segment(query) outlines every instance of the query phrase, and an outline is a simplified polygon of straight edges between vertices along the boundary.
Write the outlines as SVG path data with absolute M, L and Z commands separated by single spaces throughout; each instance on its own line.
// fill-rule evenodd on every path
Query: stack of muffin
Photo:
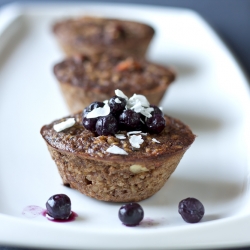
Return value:
M 169 68 L 147 61 L 145 57 L 148 47 L 154 35 L 154 29 L 146 24 L 130 21 L 90 17 L 82 17 L 74 19 L 64 20 L 55 24 L 52 29 L 67 58 L 54 66 L 54 73 L 59 83 L 66 102 L 72 115 L 61 119 L 42 127 L 41 133 L 46 142 L 52 157 L 55 161 L 64 184 L 76 189 L 88 196 L 101 200 L 117 202 L 124 202 L 139 201 L 150 197 L 162 187 L 175 169 L 183 155 L 193 142 L 195 137 L 187 126 L 176 119 L 164 115 L 166 126 L 159 134 L 145 133 L 145 131 L 118 131 L 117 134 L 99 135 L 85 128 L 82 123 L 84 109 L 94 102 L 103 102 L 107 106 L 107 101 L 114 96 L 115 91 L 119 90 L 122 96 L 116 96 L 117 103 L 125 98 L 127 103 L 129 97 L 135 94 L 145 97 L 151 105 L 146 107 L 153 110 L 159 104 L 169 85 L 175 78 L 175 72 Z M 131 134 L 139 134 L 141 141 L 141 146 L 135 147 L 129 144 Z M 72 118 L 74 122 L 60 130 L 56 130 L 54 126 L 66 123 Z M 125 154 L 119 151 L 113 152 L 107 149 L 114 146 L 124 150 Z M 143 123 L 150 115 L 141 119 Z

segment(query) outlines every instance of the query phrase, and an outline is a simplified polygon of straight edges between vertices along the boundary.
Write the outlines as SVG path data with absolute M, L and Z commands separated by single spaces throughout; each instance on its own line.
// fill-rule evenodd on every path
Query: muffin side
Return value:
M 93 160 L 61 152 L 48 145 L 49 151 L 58 168 L 59 173 L 63 181 L 63 184 L 75 189 L 88 196 L 102 201 L 119 202 L 137 202 L 149 198 L 162 188 L 177 166 L 186 150 L 175 154 L 166 159 L 162 159 L 154 162 L 148 161 L 137 162 L 135 164 L 124 162 L 103 161 Z

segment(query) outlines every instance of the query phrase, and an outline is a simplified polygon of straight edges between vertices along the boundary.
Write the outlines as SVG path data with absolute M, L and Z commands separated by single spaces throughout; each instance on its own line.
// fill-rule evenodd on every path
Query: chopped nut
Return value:
M 179 136 L 175 134 L 171 136 L 171 140 L 172 138 L 174 140 L 179 138 Z
M 142 68 L 142 66 L 137 62 L 133 59 L 131 58 L 129 58 L 125 60 L 120 62 L 116 67 L 117 72 L 118 71 L 122 71 L 121 72 L 123 71 L 130 70 L 132 71 L 133 70 L 141 70 Z
M 140 165 L 136 165 L 135 163 L 135 165 L 131 165 L 130 167 L 130 171 L 136 174 L 141 172 L 145 172 L 149 170 L 145 167 Z

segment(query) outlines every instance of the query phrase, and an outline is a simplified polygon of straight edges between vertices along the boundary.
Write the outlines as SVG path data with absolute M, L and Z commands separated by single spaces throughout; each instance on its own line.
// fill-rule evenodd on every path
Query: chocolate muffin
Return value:
M 95 101 L 103 101 L 112 97 L 115 89 L 121 89 L 126 95 L 130 96 L 134 93 L 145 95 L 150 103 L 157 105 L 159 104 L 169 85 L 175 78 L 175 74 L 172 69 L 141 59 L 137 59 L 133 57 L 127 57 L 118 53 L 113 52 L 108 54 L 104 54 L 100 57 L 81 55 L 70 57 L 59 63 L 54 66 L 54 73 L 60 84 L 61 90 L 71 112 L 76 113 Z
M 195 137 L 189 127 L 178 120 L 162 114 L 156 106 L 149 106 L 140 110 L 139 116 L 139 120 L 144 127 L 140 127 L 141 131 L 137 131 L 138 127 L 135 126 L 135 118 L 131 116 L 126 118 L 131 118 L 124 128 L 124 123 L 120 126 L 125 114 L 128 110 L 135 113 L 139 97 L 144 102 L 141 97 L 135 96 L 133 100 L 137 98 L 136 104 L 132 107 L 127 105 L 125 110 L 117 116 L 118 108 L 113 109 L 111 105 L 106 102 L 103 106 L 100 102 L 93 103 L 82 112 L 55 121 L 48 125 L 43 126 L 41 130 L 41 134 L 47 145 L 50 153 L 57 166 L 64 184 L 76 189 L 86 195 L 103 201 L 120 202 L 132 202 L 144 200 L 150 197 L 163 187 L 166 181 L 175 170 L 183 155 L 193 142 Z M 123 101 L 122 96 L 116 95 L 113 99 L 120 105 Z M 118 127 L 111 124 L 114 119 L 118 121 Z M 98 118 L 98 113 L 103 115 Z M 109 103 L 113 103 L 110 99 Z M 144 119 L 142 114 L 145 114 Z
M 98 55 L 112 51 L 118 51 L 128 55 L 132 55 L 140 57 L 144 56 L 147 50 L 149 44 L 154 34 L 154 29 L 148 25 L 142 23 L 130 21 L 95 17 L 79 17 L 77 18 L 60 21 L 54 24 L 53 31 L 58 41 L 64 52 L 68 55 L 83 53 L 87 55 Z

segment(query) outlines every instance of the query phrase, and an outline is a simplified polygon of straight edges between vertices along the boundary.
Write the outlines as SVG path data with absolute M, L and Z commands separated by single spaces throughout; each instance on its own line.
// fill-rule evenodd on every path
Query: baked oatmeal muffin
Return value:
M 112 97 L 115 89 L 121 89 L 126 95 L 131 96 L 135 93 L 141 94 L 146 96 L 150 103 L 158 105 L 171 82 L 175 79 L 175 75 L 174 71 L 167 67 L 161 66 L 142 59 L 137 59 L 133 57 L 127 57 L 113 52 L 108 54 L 104 54 L 99 58 L 94 56 L 90 57 L 86 55 L 79 55 L 68 58 L 54 66 L 54 73 L 60 84 L 61 90 L 71 112 L 76 113 L 95 101 L 103 101 Z
M 128 55 L 132 55 L 140 57 L 144 56 L 147 50 L 149 44 L 154 34 L 154 29 L 148 25 L 141 23 L 131 21 L 93 17 L 77 17 L 79 18 L 65 20 L 57 22 L 53 27 L 53 31 L 58 41 L 64 52 L 68 55 L 83 53 L 87 55 L 98 55 L 112 51 L 118 51 Z
M 41 130 L 41 134 L 47 145 L 50 153 L 57 166 L 64 184 L 73 188 L 88 196 L 99 200 L 115 202 L 132 202 L 144 200 L 150 197 L 163 187 L 167 180 L 174 171 L 186 151 L 194 141 L 195 137 L 189 127 L 178 120 L 163 114 L 161 110 L 156 106 L 150 105 L 142 95 L 135 95 L 129 99 L 124 96 L 122 92 L 116 91 L 116 96 L 112 97 L 108 102 L 94 102 L 82 112 L 57 120 L 48 125 L 43 126 Z

